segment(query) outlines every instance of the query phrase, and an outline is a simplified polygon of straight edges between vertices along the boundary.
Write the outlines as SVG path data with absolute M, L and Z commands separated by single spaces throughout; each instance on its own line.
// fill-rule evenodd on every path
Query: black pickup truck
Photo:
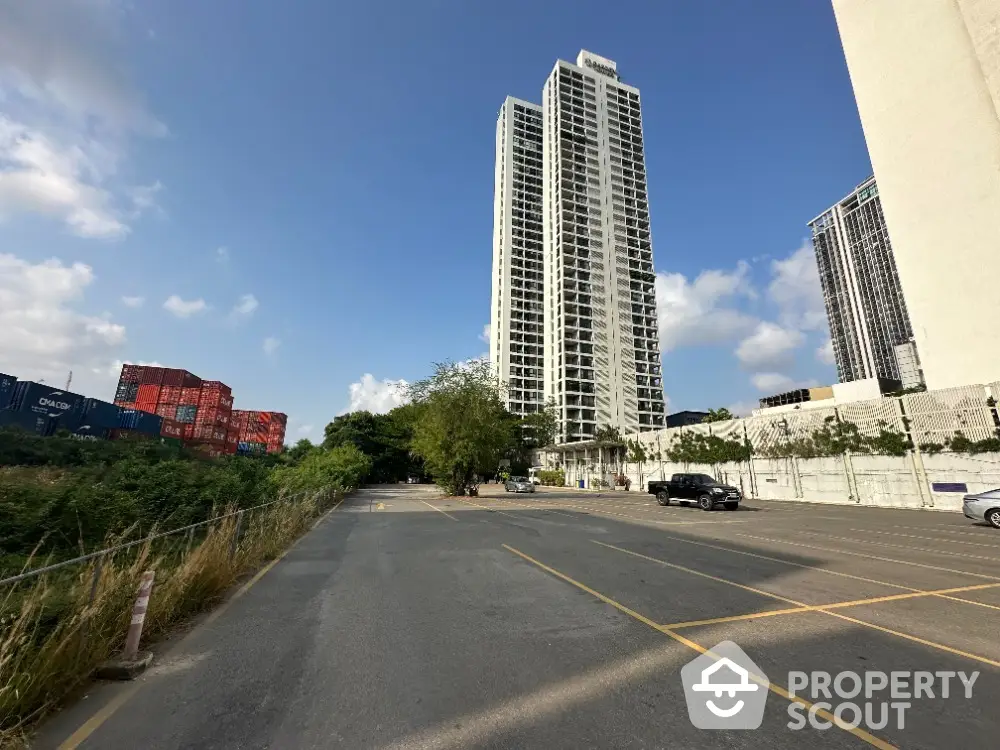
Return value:
M 656 496 L 658 503 L 663 506 L 669 505 L 672 498 L 682 504 L 695 501 L 701 509 L 708 511 L 713 510 L 715 506 L 721 504 L 728 510 L 737 510 L 742 497 L 738 488 L 722 484 L 709 475 L 701 474 L 674 474 L 669 481 L 649 481 L 648 486 L 648 493 Z

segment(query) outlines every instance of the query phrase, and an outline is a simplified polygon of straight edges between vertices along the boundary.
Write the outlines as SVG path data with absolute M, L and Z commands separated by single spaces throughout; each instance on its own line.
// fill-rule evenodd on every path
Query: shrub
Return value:
M 537 475 L 542 485 L 549 486 L 565 486 L 565 473 L 563 469 L 558 469 L 556 470 L 542 470 L 538 471 Z

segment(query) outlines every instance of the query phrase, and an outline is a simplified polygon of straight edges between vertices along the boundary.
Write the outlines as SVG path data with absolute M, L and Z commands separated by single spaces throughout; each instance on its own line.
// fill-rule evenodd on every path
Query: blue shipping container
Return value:
M 89 422 L 85 422 L 76 428 L 73 432 L 73 437 L 86 440 L 104 440 L 108 438 L 109 428 Z
M 13 396 L 9 408 L 14 411 L 27 412 L 47 415 L 58 414 L 60 418 L 60 425 L 72 430 L 82 419 L 83 396 L 30 381 L 19 381 L 15 386 Z
M 17 381 L 16 377 L 6 374 L 0 373 L 0 409 L 6 409 L 12 398 L 15 385 Z
M 108 429 L 118 427 L 120 422 L 120 407 L 98 399 L 89 398 L 85 400 L 83 411 L 83 416 L 81 424 L 86 423 L 103 427 Z
M 137 431 L 154 435 L 159 435 L 161 430 L 162 420 L 160 416 L 139 410 L 129 409 L 122 409 L 120 413 L 119 427 Z
M 31 412 L 3 410 L 0 413 L 0 427 L 15 427 L 43 436 L 50 436 L 54 434 L 59 421 L 58 417 Z
M 181 405 L 177 407 L 176 416 L 176 421 L 183 423 L 190 424 L 195 422 L 198 407 L 194 405 Z

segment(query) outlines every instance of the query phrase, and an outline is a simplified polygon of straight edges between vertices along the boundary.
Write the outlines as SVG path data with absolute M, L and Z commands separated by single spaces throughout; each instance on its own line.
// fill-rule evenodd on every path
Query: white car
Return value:
M 984 521 L 994 527 L 1000 529 L 1000 488 L 980 493 L 965 495 L 963 499 L 963 513 L 968 518 L 979 521 Z

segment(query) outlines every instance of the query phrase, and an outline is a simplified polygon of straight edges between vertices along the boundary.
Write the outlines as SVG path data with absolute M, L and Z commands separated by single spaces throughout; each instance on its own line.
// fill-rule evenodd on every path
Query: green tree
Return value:
M 555 401 L 551 400 L 539 410 L 525 415 L 522 420 L 522 434 L 525 447 L 529 450 L 536 450 L 544 448 L 553 444 L 558 428 L 558 409 Z
M 366 411 L 358 411 L 336 417 L 325 429 L 324 446 L 329 449 L 346 445 L 352 445 L 371 459 L 369 482 L 394 482 L 406 479 L 409 474 L 423 474 L 420 464 L 411 454 L 411 444 L 418 407 L 405 404 L 385 414 L 376 414 Z
M 718 409 L 709 409 L 707 415 L 702 419 L 702 423 L 711 423 L 731 420 L 735 418 L 728 408 L 723 407 Z
M 613 426 L 605 425 L 596 429 L 593 441 L 599 452 L 599 470 L 602 476 L 602 482 L 605 471 L 605 455 L 609 456 L 612 464 L 617 467 L 620 458 L 624 451 L 625 443 L 618 428 Z
M 291 461 L 296 462 L 300 461 L 313 451 L 318 448 L 312 444 L 310 440 L 303 438 L 296 443 L 292 448 L 287 451 L 288 457 Z
M 426 468 L 438 484 L 452 494 L 463 494 L 474 485 L 474 475 L 490 475 L 498 468 L 500 460 L 516 448 L 518 423 L 511 419 L 504 405 L 502 385 L 494 374 L 490 362 L 477 360 L 470 363 L 457 364 L 450 362 L 435 364 L 433 376 L 411 385 L 409 393 L 418 410 L 414 426 L 413 449 L 424 460 Z

